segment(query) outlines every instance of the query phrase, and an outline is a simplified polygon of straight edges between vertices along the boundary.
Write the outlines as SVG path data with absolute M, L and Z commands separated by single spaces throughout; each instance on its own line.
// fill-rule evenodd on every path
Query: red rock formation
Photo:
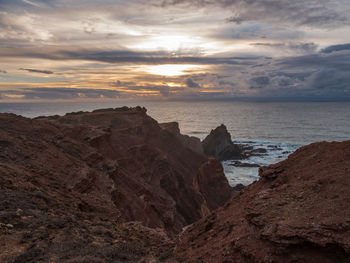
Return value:
M 227 160 L 240 159 L 244 158 L 243 150 L 237 145 L 232 142 L 230 133 L 228 133 L 226 126 L 222 124 L 222 125 L 211 131 L 209 135 L 202 141 L 202 144 L 204 152 L 207 156 L 215 157 L 222 161 Z
M 0 114 L 0 262 L 135 262 L 154 258 L 163 259 L 171 258 L 173 243 L 164 232 L 171 236 L 175 235 L 185 226 L 208 214 L 210 210 L 220 206 L 231 196 L 232 192 L 222 171 L 215 162 L 211 167 L 206 158 L 183 146 L 176 137 L 160 128 L 156 121 L 146 115 L 145 110 L 140 108 L 124 109 L 104 110 L 91 113 L 79 113 L 45 118 L 29 119 L 10 114 Z M 220 183 L 212 186 L 205 185 L 206 176 L 201 169 L 205 164 L 214 172 L 210 176 L 217 179 Z M 224 190 L 217 198 L 215 191 L 219 184 Z M 127 223 L 130 221 L 138 221 L 143 224 Z
M 182 234 L 176 250 L 178 255 L 189 260 L 203 260 L 203 262 L 350 262 L 350 196 L 349 192 L 350 180 L 350 141 L 345 142 L 317 143 L 301 148 L 284 161 L 280 163 L 261 168 L 260 173 L 261 179 L 244 189 L 242 193 L 207 217 L 192 225 Z
M 125 111 L 100 111 L 87 114 L 76 114 L 62 117 L 54 121 L 65 125 L 64 132 L 66 136 L 88 143 L 94 147 L 105 158 L 118 163 L 118 173 L 113 179 L 118 188 L 113 194 L 113 201 L 126 220 L 135 220 L 143 222 L 146 226 L 164 228 L 169 233 L 178 233 L 185 226 L 196 221 L 204 215 L 203 211 L 211 210 L 223 204 L 232 195 L 232 190 L 229 186 L 222 170 L 217 170 L 216 176 L 221 179 L 221 183 L 228 186 L 222 191 L 226 199 L 201 193 L 201 189 L 195 189 L 193 185 L 194 177 L 198 174 L 200 166 L 208 160 L 204 156 L 197 154 L 184 145 L 176 136 L 160 128 L 157 122 L 151 118 L 142 109 Z M 212 203 L 211 207 L 206 207 L 208 202 Z
M 161 128 L 168 131 L 174 135 L 181 141 L 184 146 L 189 148 L 195 152 L 202 155 L 204 154 L 203 149 L 203 147 L 199 138 L 191 136 L 181 134 L 180 132 L 179 125 L 177 122 L 171 122 L 167 123 L 163 123 L 159 124 Z

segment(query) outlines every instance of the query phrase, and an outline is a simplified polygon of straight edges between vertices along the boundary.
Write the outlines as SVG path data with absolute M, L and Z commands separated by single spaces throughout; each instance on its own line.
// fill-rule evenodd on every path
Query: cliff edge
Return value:
M 260 169 L 260 180 L 245 188 L 240 194 L 225 205 L 186 229 L 182 235 L 176 249 L 177 255 L 186 260 L 200 260 L 207 262 L 349 262 L 350 256 L 350 197 L 349 193 L 350 179 L 350 141 L 344 142 L 327 142 L 315 143 L 300 149 L 289 156 L 287 160 Z
M 140 107 L 132 108 L 122 108 L 73 113 L 62 116 L 42 117 L 30 119 L 12 114 L 0 114 L 0 262 L 134 262 L 152 260 L 169 260 L 172 256 L 173 243 L 172 238 L 186 226 L 209 214 L 212 210 L 222 205 L 231 197 L 233 193 L 218 161 L 208 159 L 184 146 L 176 137 L 161 128 L 156 121 L 147 115 L 145 109 Z M 216 181 L 211 185 L 206 185 L 206 181 Z M 215 194 L 220 188 L 220 195 Z M 207 169 L 212 169 L 209 175 Z

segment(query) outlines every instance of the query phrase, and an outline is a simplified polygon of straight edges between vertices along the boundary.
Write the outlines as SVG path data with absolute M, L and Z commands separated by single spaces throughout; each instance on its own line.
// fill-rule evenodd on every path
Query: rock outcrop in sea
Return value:
M 86 112 L 71 113 L 64 116 L 42 117 L 30 119 L 12 114 L 0 114 L 0 262 L 137 262 L 141 259 L 148 263 L 148 257 L 166 260 L 172 257 L 173 239 L 185 226 L 193 223 L 225 203 L 235 191 L 228 184 L 219 161 L 207 158 L 185 146 L 179 134 L 174 135 L 160 127 L 156 121 L 147 115 L 144 108 L 124 108 L 99 110 L 90 113 Z
M 185 261 L 190 260 L 204 262 L 255 262 L 259 263 L 276 262 L 321 262 L 325 263 L 338 262 L 350 262 L 350 210 L 349 205 L 350 197 L 349 193 L 350 179 L 350 141 L 345 142 L 317 143 L 301 148 L 280 163 L 260 168 L 260 180 L 245 188 L 241 193 L 226 204 L 198 222 L 188 227 L 181 236 L 176 248 L 177 255 Z
M 210 131 L 210 133 L 202 142 L 204 152 L 207 156 L 211 156 L 216 158 L 222 161 L 229 160 L 240 159 L 244 158 L 243 150 L 240 146 L 235 144 L 232 142 L 230 133 L 227 130 L 226 126 L 222 124 L 215 129 Z

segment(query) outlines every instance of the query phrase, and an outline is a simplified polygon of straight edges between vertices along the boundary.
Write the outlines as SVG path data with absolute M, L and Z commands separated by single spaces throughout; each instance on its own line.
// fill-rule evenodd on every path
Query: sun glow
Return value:
M 142 39 L 144 40 L 134 44 L 135 45 L 130 45 L 131 48 L 134 48 L 142 50 L 157 50 L 162 49 L 160 50 L 174 51 L 186 49 L 192 49 L 204 43 L 204 41 L 200 39 L 194 38 L 193 36 L 181 35 L 170 36 L 166 35 L 162 35 L 158 36 L 152 36 Z
M 196 65 L 178 64 L 166 64 L 164 65 L 148 66 L 147 72 L 155 75 L 170 76 L 178 76 L 180 75 L 187 74 L 191 71 L 197 71 L 203 68 L 203 66 Z

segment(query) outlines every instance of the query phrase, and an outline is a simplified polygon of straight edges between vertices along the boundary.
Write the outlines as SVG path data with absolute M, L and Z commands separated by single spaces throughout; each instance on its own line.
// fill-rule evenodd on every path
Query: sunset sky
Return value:
M 0 101 L 71 100 L 262 100 L 350 100 L 350 0 L 172 0 L 157 1 L 119 0 L 105 0 L 99 1 L 79 0 L 0 0 Z

